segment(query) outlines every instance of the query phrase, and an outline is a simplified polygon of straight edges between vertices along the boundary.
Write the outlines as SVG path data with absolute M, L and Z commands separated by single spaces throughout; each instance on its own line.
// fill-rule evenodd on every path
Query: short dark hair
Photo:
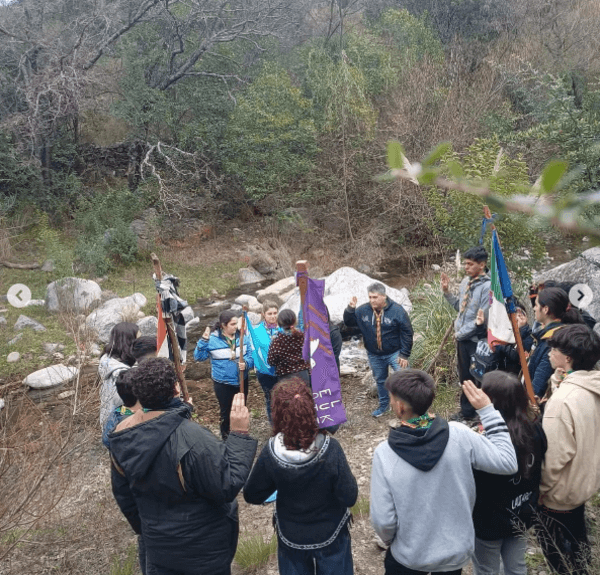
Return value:
M 600 359 L 600 336 L 584 324 L 571 324 L 563 327 L 555 331 L 551 338 L 548 340 L 548 344 L 551 348 L 555 348 L 571 359 L 572 366 L 574 371 L 583 370 L 591 371 Z
M 146 356 L 152 354 L 156 354 L 157 350 L 157 340 L 156 336 L 142 336 L 135 340 L 132 346 L 132 353 L 137 361 Z
M 133 392 L 132 377 L 134 368 L 123 370 L 118 374 L 115 382 L 115 386 L 118 394 L 126 407 L 132 407 L 137 403 L 137 398 Z
M 470 248 L 464 253 L 463 258 L 471 260 L 479 263 L 482 262 L 487 262 L 488 258 L 488 254 L 486 250 L 483 246 L 476 246 Z
M 395 397 L 401 399 L 410 405 L 414 413 L 420 416 L 426 413 L 435 398 L 435 383 L 433 379 L 430 375 L 423 371 L 415 369 L 403 369 L 393 373 L 386 379 L 385 386 L 388 391 Z
M 296 315 L 291 309 L 286 309 L 279 312 L 277 320 L 280 327 L 284 329 L 288 329 L 292 327 L 296 322 Z
M 174 396 L 176 387 L 177 379 L 175 370 L 171 361 L 165 358 L 148 358 L 132 371 L 133 391 L 143 408 L 152 409 L 163 409 Z

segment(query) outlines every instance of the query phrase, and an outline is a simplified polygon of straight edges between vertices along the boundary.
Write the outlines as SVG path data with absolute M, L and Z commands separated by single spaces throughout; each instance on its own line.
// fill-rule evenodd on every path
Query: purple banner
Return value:
M 307 289 L 303 311 L 304 331 L 305 335 L 303 351 L 303 357 L 311 366 L 311 383 L 319 427 L 324 428 L 346 422 L 347 420 L 341 396 L 341 389 L 338 370 L 331 343 L 327 309 L 323 301 L 325 280 L 307 279 Z

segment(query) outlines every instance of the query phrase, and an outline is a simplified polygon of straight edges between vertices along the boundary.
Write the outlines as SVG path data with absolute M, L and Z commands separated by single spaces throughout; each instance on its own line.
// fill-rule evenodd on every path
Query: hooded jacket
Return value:
M 145 422 L 110 434 L 112 469 L 111 473 L 113 494 L 121 510 L 136 533 L 143 534 L 148 561 L 152 564 L 205 575 L 223 571 L 232 561 L 237 545 L 238 526 L 236 497 L 248 476 L 257 446 L 255 439 L 232 432 L 226 442 L 219 441 L 210 431 L 187 419 L 188 407 L 184 406 L 169 411 Z
M 460 283 L 458 296 L 448 292 L 443 293 L 446 299 L 458 313 L 454 323 L 455 336 L 457 341 L 477 341 L 481 339 L 476 322 L 477 313 L 480 308 L 484 311 L 485 319 L 484 325 L 487 325 L 490 302 L 489 296 L 491 283 L 490 278 L 486 275 L 481 275 L 470 287 L 470 295 L 465 309 L 461 312 L 462 304 L 471 278 L 467 276 Z
M 541 398 L 546 392 L 549 380 L 554 371 L 551 365 L 549 357 L 549 349 L 548 341 L 556 331 L 566 325 L 559 322 L 553 322 L 532 332 L 532 335 L 534 344 L 532 353 L 528 362 L 528 367 L 531 378 L 534 391 L 537 396 Z
M 370 353 L 376 355 L 388 355 L 398 352 L 401 358 L 409 359 L 412 350 L 413 340 L 413 330 L 408 314 L 401 305 L 387 298 L 387 303 L 382 311 L 381 332 L 382 350 L 378 349 L 377 340 L 377 333 L 375 315 L 369 302 L 356 308 L 348 307 L 344 310 L 343 318 L 344 324 L 349 327 L 358 327 L 363 337 L 366 350 Z
M 473 468 L 504 475 L 516 473 L 518 469 L 516 457 L 506 425 L 499 412 L 491 404 L 477 411 L 487 434 L 487 438 L 476 433 L 463 424 L 436 418 L 428 429 L 413 429 L 403 426 L 391 429 L 388 440 L 377 447 L 374 454 L 371 484 L 371 519 L 376 532 L 389 546 L 393 558 L 402 565 L 420 571 L 430 572 L 458 570 L 468 563 L 473 552 L 475 539 L 472 515 L 476 495 Z
M 600 451 L 597 444 L 600 433 L 600 371 L 588 371 L 580 370 L 567 375 L 558 388 L 547 402 L 542 422 L 548 441 L 548 448 L 542 470 L 542 478 L 540 488 L 540 499 L 545 506 L 557 510 L 571 510 L 585 503 L 600 489 Z
M 199 362 L 204 361 L 210 357 L 211 359 L 211 376 L 214 381 L 221 383 L 237 386 L 239 385 L 239 368 L 238 363 L 240 355 L 240 334 L 236 331 L 235 340 L 235 357 L 232 357 L 232 351 L 222 334 L 221 330 L 217 330 L 211 333 L 208 340 L 201 338 L 198 342 L 194 352 L 194 359 Z M 251 346 L 247 344 L 251 337 L 247 334 L 244 339 L 243 356 L 246 367 L 244 376 L 246 380 L 249 372 L 254 366 Z
M 101 379 L 100 396 L 100 424 L 103 429 L 106 422 L 111 413 L 118 407 L 122 406 L 123 402 L 117 392 L 115 383 L 119 373 L 130 368 L 131 366 L 107 355 L 103 355 L 99 362 L 98 372 Z
M 269 440 L 260 454 L 244 489 L 244 498 L 250 504 L 261 504 L 277 489 L 275 521 L 280 540 L 289 547 L 300 549 L 317 549 L 330 545 L 350 518 L 349 508 L 355 504 L 358 496 L 358 486 L 341 447 L 336 439 L 319 434 L 313 445 L 306 451 L 285 449 L 281 433 Z

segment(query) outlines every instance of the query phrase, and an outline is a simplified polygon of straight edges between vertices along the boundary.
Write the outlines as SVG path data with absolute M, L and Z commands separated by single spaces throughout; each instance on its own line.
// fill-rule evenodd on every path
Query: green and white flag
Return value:
M 488 320 L 488 343 L 492 348 L 494 344 L 515 344 L 515 339 L 511 323 L 507 312 L 500 282 L 499 273 L 495 255 L 495 250 L 492 250 L 490 266 L 491 272 L 490 305 Z

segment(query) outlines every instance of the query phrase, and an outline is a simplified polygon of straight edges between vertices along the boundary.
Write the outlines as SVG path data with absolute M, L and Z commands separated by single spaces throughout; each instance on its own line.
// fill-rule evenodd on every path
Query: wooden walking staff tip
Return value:
M 240 334 L 240 342 L 239 346 L 240 350 L 239 359 L 239 367 L 244 360 L 244 355 L 243 351 L 244 347 L 244 336 L 246 328 L 246 313 L 248 310 L 248 306 L 242 306 L 242 320 Z M 240 393 L 244 394 L 244 380 L 245 370 L 239 369 L 238 367 L 239 375 L 240 389 Z M 245 369 L 248 369 L 247 364 Z
M 509 313 L 507 311 L 511 324 L 516 344 L 526 390 L 530 401 L 533 406 L 537 406 L 537 403 L 532 385 L 531 378 L 528 368 L 527 361 L 519 329 L 516 318 L 516 313 Z M 486 219 L 491 219 L 491 213 L 488 206 L 484 205 L 484 214 Z M 493 223 L 491 225 L 492 230 L 496 229 Z M 500 244 L 500 239 L 498 236 L 498 241 Z
M 186 382 L 184 376 L 182 366 L 179 344 L 176 337 L 172 317 L 162 311 L 162 315 L 166 326 L 167 333 L 173 353 L 173 361 L 176 373 L 181 389 L 183 395 L 184 401 L 188 402 L 189 396 Z M 163 276 L 161 264 L 156 254 L 151 252 L 151 257 L 153 264 L 155 277 L 159 280 L 161 280 Z
M 301 260 L 296 262 L 296 266 L 297 276 L 296 280 L 299 288 L 301 300 L 301 310 L 304 315 L 304 308 L 308 283 L 308 279 L 307 275 L 300 275 L 300 273 L 306 273 L 308 268 L 308 260 Z M 309 364 L 309 373 L 311 372 L 310 363 Z M 304 317 L 305 322 L 307 317 Z

